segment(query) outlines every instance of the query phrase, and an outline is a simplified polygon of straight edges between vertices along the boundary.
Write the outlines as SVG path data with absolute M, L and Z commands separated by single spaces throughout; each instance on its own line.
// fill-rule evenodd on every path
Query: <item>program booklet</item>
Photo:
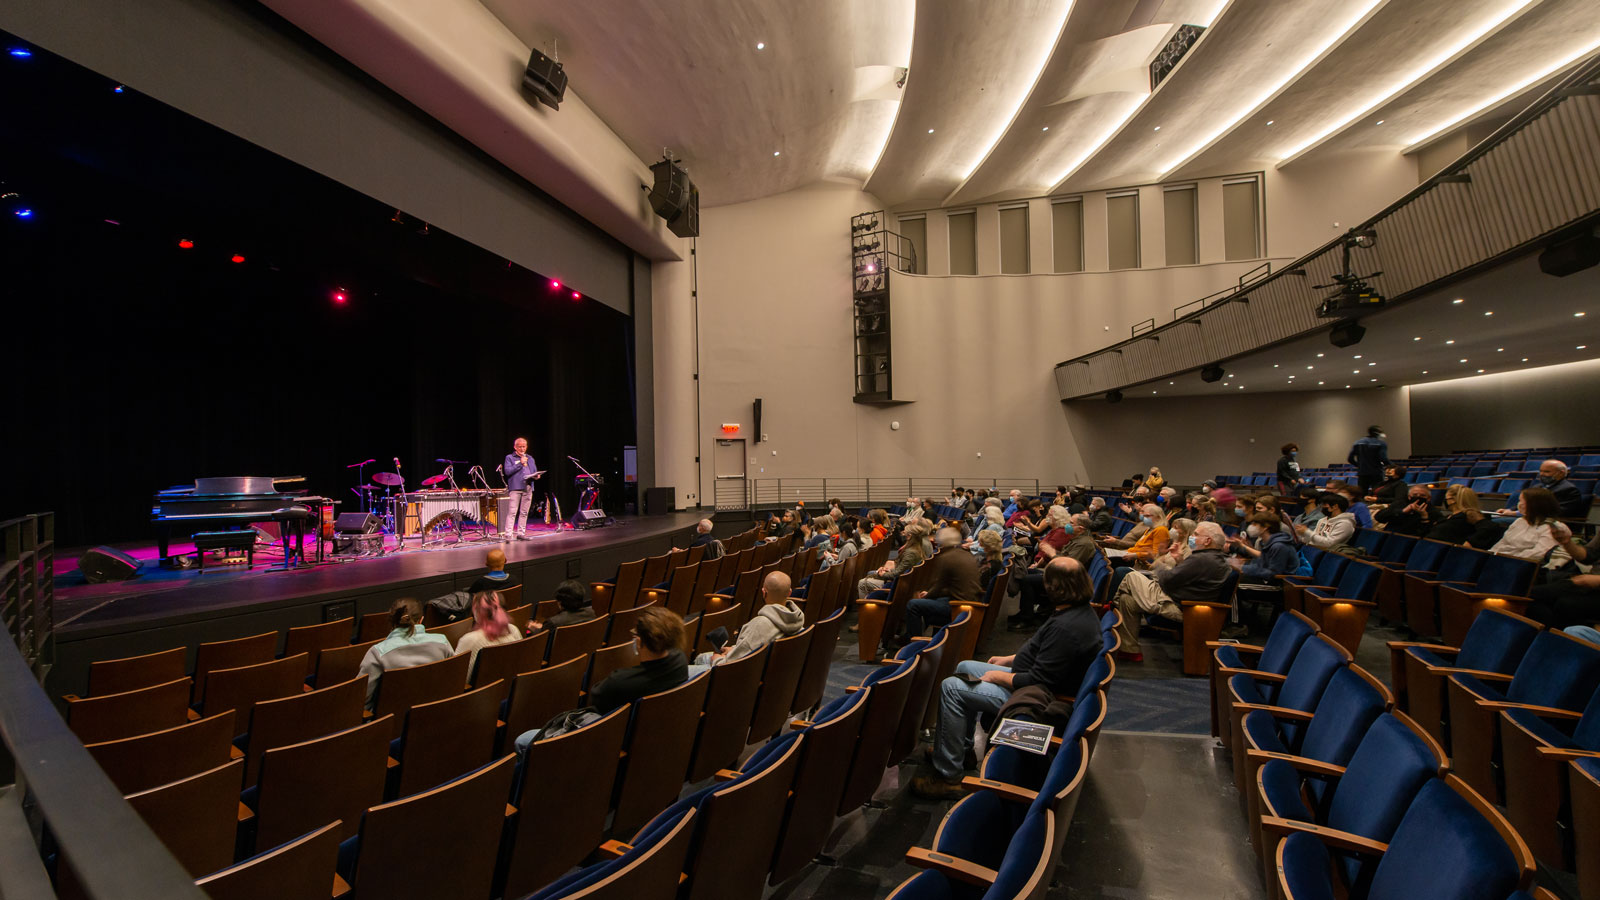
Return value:
M 1008 718 L 1000 721 L 992 733 L 988 735 L 989 743 L 1009 746 L 1029 752 L 1042 755 L 1048 754 L 1053 733 L 1051 725 Z

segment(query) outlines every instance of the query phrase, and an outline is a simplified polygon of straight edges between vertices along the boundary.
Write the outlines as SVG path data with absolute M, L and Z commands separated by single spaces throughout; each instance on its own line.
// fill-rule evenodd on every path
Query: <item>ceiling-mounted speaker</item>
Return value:
M 553 109 L 558 109 L 563 99 L 569 81 L 562 65 L 535 48 L 531 54 L 522 79 L 523 91 L 535 100 Z
M 679 237 L 698 237 L 698 191 L 681 165 L 670 158 L 665 158 L 651 166 L 653 185 L 649 190 L 649 200 L 655 213 L 666 221 L 670 230 Z
M 1559 277 L 1570 275 L 1600 263 L 1600 239 L 1592 233 L 1585 233 L 1575 238 L 1553 245 L 1541 252 L 1538 258 L 1539 266 L 1542 272 Z
M 1358 344 L 1364 337 L 1366 329 L 1354 320 L 1347 320 L 1340 323 L 1331 330 L 1329 334 L 1330 341 L 1333 346 L 1340 348 L 1346 348 Z
M 1224 376 L 1224 369 L 1220 365 L 1214 364 L 1200 369 L 1200 376 L 1205 383 L 1214 383 L 1221 380 Z

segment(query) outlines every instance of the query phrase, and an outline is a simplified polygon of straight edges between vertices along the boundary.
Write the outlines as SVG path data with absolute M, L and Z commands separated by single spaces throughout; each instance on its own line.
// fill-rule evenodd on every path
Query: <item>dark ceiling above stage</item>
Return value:
M 516 435 L 526 434 L 566 509 L 572 501 L 570 454 L 608 475 L 619 469 L 623 445 L 635 443 L 629 318 L 441 231 L 169 107 L 0 32 L 0 244 L 5 300 L 0 322 L 0 399 L 6 406 L 8 440 L 0 443 L 0 472 L 9 480 L 0 516 L 46 508 L 60 511 L 58 540 L 68 546 L 145 537 L 153 491 L 211 474 L 301 474 L 313 492 L 353 501 L 346 463 L 399 456 L 412 484 L 437 470 L 436 457 L 471 459 L 491 472 Z M 382 147 L 373 147 L 372 165 L 382 165 Z

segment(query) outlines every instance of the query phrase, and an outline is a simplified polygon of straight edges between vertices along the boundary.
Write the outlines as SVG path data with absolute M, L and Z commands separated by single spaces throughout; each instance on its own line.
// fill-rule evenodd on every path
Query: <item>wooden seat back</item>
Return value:
M 436 786 L 483 765 L 494 757 L 501 693 L 499 681 L 471 691 L 440 700 L 413 706 L 407 715 L 404 727 L 398 796 L 407 796 Z
M 888 758 L 889 764 L 895 764 L 911 755 L 919 741 L 923 722 L 933 692 L 937 690 L 939 683 L 936 678 L 943 659 L 951 645 L 949 630 L 944 630 L 936 639 L 922 642 L 923 646 L 918 652 L 919 660 Z
M 597 615 L 602 615 L 614 608 L 632 607 L 642 585 L 646 560 L 641 559 L 624 563 L 619 566 L 615 582 L 598 582 L 591 585 L 591 603 Z
M 258 702 L 297 695 L 303 693 L 307 654 L 303 653 L 292 657 L 228 669 L 216 669 L 209 674 L 205 700 L 201 709 L 203 716 L 213 716 L 226 710 L 236 710 L 236 721 L 241 728 L 248 728 L 252 709 Z
M 516 804 L 520 811 L 513 838 L 505 886 L 505 897 L 523 896 L 549 883 L 583 861 L 604 840 L 606 820 L 630 714 L 629 707 L 623 707 L 582 728 L 528 745 L 520 791 Z M 560 815 L 542 815 L 541 810 L 560 810 Z
M 267 750 L 260 763 L 256 847 L 262 849 L 273 847 L 308 831 L 339 820 L 336 831 L 339 841 L 354 835 L 359 830 L 362 812 L 384 800 L 392 723 L 386 717 L 358 726 L 298 743 Z
M 306 626 L 292 627 L 286 632 L 283 656 L 290 657 L 304 653 L 308 654 L 305 678 L 315 674 L 318 660 L 322 651 L 350 645 L 355 625 L 354 616 L 334 621 Z
M 696 831 L 697 811 L 689 810 L 652 844 L 626 863 L 619 861 L 608 864 L 605 873 L 592 884 L 568 897 L 586 900 L 675 900 L 679 897 L 683 868 Z
M 772 863 L 771 883 L 780 883 L 811 862 L 823 849 L 834 826 L 836 812 L 849 770 L 850 758 L 857 743 L 869 700 L 876 687 L 868 687 L 849 709 L 826 722 L 811 726 L 807 730 L 793 786 L 793 801 L 784 816 Z
M 377 612 L 365 614 L 360 619 L 356 643 L 366 643 L 381 640 L 391 632 L 389 611 L 385 609 Z
M 752 742 L 765 739 L 779 732 L 788 718 L 813 635 L 813 628 L 808 627 L 793 635 L 781 638 L 768 645 L 770 652 L 762 677 L 762 684 L 749 725 L 748 741 Z
M 244 763 L 242 759 L 235 759 L 195 775 L 127 796 L 128 802 L 191 876 L 198 877 L 217 871 L 233 862 L 239 811 L 239 786 Z
M 191 679 L 185 676 L 166 683 L 113 694 L 67 699 L 66 716 L 69 727 L 84 743 L 96 743 L 115 740 L 162 730 L 184 724 L 187 720 L 188 701 L 191 695 Z
M 553 599 L 538 601 L 534 617 L 535 619 L 542 622 L 546 620 L 560 612 L 561 608 L 559 600 Z
M 718 900 L 725 897 L 759 897 L 763 893 L 803 744 L 807 738 L 803 735 L 793 738 L 788 747 L 762 769 L 712 793 L 700 806 L 697 838 L 682 870 L 690 876 L 685 900 Z
M 92 697 L 104 694 L 120 693 L 170 682 L 187 676 L 187 647 L 178 647 L 163 651 L 131 657 L 93 662 L 89 668 L 86 696 Z
M 761 686 L 761 678 L 771 649 L 770 645 L 741 659 L 714 666 L 710 673 L 710 681 L 687 778 L 688 782 L 699 782 L 734 764 L 746 746 L 746 738 Z
M 117 788 L 127 794 L 140 792 L 211 770 L 228 762 L 231 757 L 231 741 L 234 736 L 234 712 L 228 712 L 160 731 L 119 740 L 86 745 L 87 749 Z
M 502 698 L 510 691 L 513 679 L 519 674 L 538 670 L 541 666 L 544 644 L 536 639 L 523 639 L 506 643 L 487 645 L 478 651 L 471 675 L 473 686 L 482 686 L 497 681 L 503 681 L 500 687 Z
M 586 691 L 592 692 L 595 687 L 617 670 L 638 664 L 638 657 L 631 637 L 627 637 L 624 642 L 598 649 L 589 656 L 590 668 L 585 680 Z
M 631 639 L 630 631 L 634 628 L 642 611 L 655 604 L 651 601 L 626 609 L 613 611 L 607 618 L 608 622 L 608 628 L 602 646 L 607 646 Z
M 650 557 L 645 560 L 640 579 L 640 589 L 654 585 L 666 580 L 668 574 L 675 564 L 674 557 L 675 550 L 666 554 Z M 634 605 L 632 601 L 637 598 L 637 590 L 632 597 L 620 594 L 618 596 L 619 601 L 628 606 Z M 613 609 L 619 608 L 614 605 Z
M 335 822 L 200 879 L 195 883 L 213 900 L 324 900 L 331 895 L 336 897 L 345 884 L 334 874 L 340 839 L 338 829 L 342 823 Z
M 889 754 L 919 661 L 902 671 L 883 678 L 873 684 L 866 702 L 868 708 L 837 809 L 837 814 L 842 815 L 868 802 L 877 790 L 889 759 Z
M 535 606 L 531 604 L 523 604 L 505 609 L 512 626 L 520 633 L 525 633 Z M 516 588 L 520 591 L 520 585 Z
M 612 829 L 614 833 L 631 834 L 658 812 L 677 799 L 688 767 L 709 681 L 708 673 L 703 673 L 681 686 L 642 698 L 633 703 L 627 754 L 622 764 Z
M 452 648 L 458 644 L 463 636 L 472 631 L 475 626 L 475 620 L 470 616 L 450 623 L 439 625 L 426 629 L 428 633 L 441 634 L 448 639 Z
M 194 673 L 194 703 L 198 706 L 203 704 L 207 688 L 207 676 L 214 670 L 237 668 L 271 661 L 275 658 L 279 634 L 273 631 L 237 639 L 203 643 L 197 646 Z
M 668 589 L 646 587 L 640 594 L 641 602 L 647 604 L 661 604 L 682 616 L 687 614 L 692 589 L 699 569 L 698 565 L 681 566 L 673 570 Z
M 580 656 L 542 669 L 520 673 L 513 679 L 505 721 L 505 737 L 503 751 L 508 750 L 516 737 L 526 731 L 542 727 L 558 714 L 580 707 L 583 679 L 589 667 L 589 657 Z
M 691 587 L 687 605 L 682 614 L 685 618 L 703 612 L 706 608 L 709 595 L 719 587 L 717 580 L 722 564 L 727 557 L 718 560 L 704 561 L 697 568 L 694 581 Z
M 602 615 L 592 620 L 556 628 L 550 639 L 550 646 L 545 658 L 548 663 L 554 665 L 579 656 L 586 656 L 603 646 L 605 633 L 609 627 L 608 617 Z
M 969 647 L 967 641 L 973 637 L 982 620 L 969 609 L 957 613 L 952 621 L 944 628 L 948 638 L 944 651 L 938 659 L 922 723 L 924 728 L 935 728 L 939 707 L 936 695 L 945 678 L 953 674 L 955 668 L 963 659 L 972 658 L 963 648 Z M 1003 593 L 998 596 L 1003 598 Z
M 717 649 L 707 644 L 707 636 L 718 627 L 726 627 L 731 635 L 741 621 L 743 606 L 737 604 L 717 610 L 703 613 L 696 621 L 696 627 L 694 631 L 694 641 L 689 650 L 689 656 L 702 652 L 709 652 Z
M 253 708 L 249 725 L 249 739 L 246 749 L 247 766 L 244 785 L 256 785 L 263 754 L 271 749 L 295 744 L 351 728 L 361 724 L 365 701 L 367 680 L 359 675 L 337 684 L 281 699 L 258 702 Z
M 687 553 L 682 564 L 684 566 L 693 566 L 702 561 L 707 545 L 702 544 L 687 548 Z
M 459 779 L 424 792 L 370 808 L 364 815 L 359 856 L 355 871 L 353 900 L 384 900 L 395 897 L 487 897 L 490 893 L 516 757 L 508 755 Z
M 796 683 L 795 694 L 789 705 L 792 712 L 799 713 L 814 709 L 820 704 L 827 685 L 827 678 L 843 622 L 844 613 L 843 609 L 836 609 L 812 625 L 812 637 Z
M 394 737 L 400 737 L 405 712 L 413 706 L 451 697 L 460 694 L 465 684 L 470 660 L 468 655 L 463 654 L 424 664 L 386 671 L 379 680 L 374 717 L 395 714 Z
M 340 684 L 360 674 L 360 666 L 368 650 L 383 639 L 381 637 L 367 642 L 323 650 L 318 659 L 315 677 L 313 683 L 318 687 Z

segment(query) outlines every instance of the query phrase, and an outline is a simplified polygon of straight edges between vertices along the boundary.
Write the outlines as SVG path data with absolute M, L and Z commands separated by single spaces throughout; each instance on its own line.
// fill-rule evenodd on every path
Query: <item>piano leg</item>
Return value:
M 163 567 L 170 567 L 171 563 L 169 556 L 169 524 L 164 521 L 158 521 L 156 525 L 159 555 L 158 564 Z

